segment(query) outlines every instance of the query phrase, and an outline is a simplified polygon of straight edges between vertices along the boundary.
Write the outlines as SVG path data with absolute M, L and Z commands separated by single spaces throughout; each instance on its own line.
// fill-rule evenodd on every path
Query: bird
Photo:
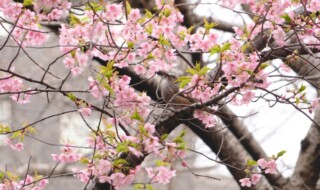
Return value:
M 161 96 L 165 102 L 175 110 L 179 110 L 183 108 L 199 102 L 199 101 L 184 94 L 183 92 L 179 91 L 179 86 L 177 82 L 177 77 L 174 75 L 161 71 L 160 70 L 157 74 L 162 75 L 165 80 L 163 84 L 160 92 Z M 218 111 L 208 107 L 204 107 L 200 109 L 202 110 L 215 115 L 219 112 Z
M 182 109 L 183 108 L 196 102 L 196 100 L 183 94 L 182 92 L 179 92 L 179 85 L 176 83 L 177 77 L 168 73 L 162 71 L 158 71 L 157 74 L 163 77 L 162 88 L 161 86 L 160 92 L 162 99 L 170 106 L 176 110 Z

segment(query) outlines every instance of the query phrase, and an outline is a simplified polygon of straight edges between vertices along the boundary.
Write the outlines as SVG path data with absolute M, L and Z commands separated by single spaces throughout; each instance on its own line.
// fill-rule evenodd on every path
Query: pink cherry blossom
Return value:
M 253 174 L 251 177 L 252 184 L 255 185 L 259 182 L 261 178 L 261 174 Z
M 207 112 L 200 110 L 195 110 L 193 116 L 198 119 L 208 128 L 214 127 L 216 124 L 216 120 L 214 116 L 214 115 L 211 114 Z
M 71 71 L 74 76 L 76 76 L 81 74 L 83 70 L 81 67 L 76 66 L 76 67 L 71 68 Z
M 31 94 L 29 93 L 18 93 L 20 94 L 15 94 L 11 96 L 12 100 L 13 100 L 19 104 L 25 104 L 30 102 Z
M 112 165 L 110 162 L 110 161 L 104 159 L 100 159 L 102 160 L 99 160 L 99 163 L 97 168 L 98 170 L 99 175 L 104 175 L 104 174 L 108 175 L 111 169 Z
M 13 150 L 20 152 L 23 150 L 24 150 L 24 144 L 22 143 L 18 143 L 14 144 L 12 140 L 13 139 L 8 138 L 4 140 L 6 141 L 5 142 L 8 146 L 9 144 L 9 147 Z
M 88 107 L 84 107 L 77 110 L 83 115 L 86 116 L 90 116 L 92 112 L 91 108 Z
M 58 161 L 64 163 L 71 163 L 79 161 L 81 157 L 80 154 L 76 154 L 75 151 L 75 149 L 70 147 L 71 146 L 67 145 L 64 148 L 63 146 L 62 153 L 58 154 L 51 154 L 51 155 L 53 159 L 53 160 Z
M 0 190 L 9 190 L 9 188 L 6 184 L 0 183 Z
M 242 104 L 249 104 L 251 100 L 255 97 L 255 95 L 252 91 L 248 91 L 244 93 L 242 97 L 242 101 L 241 99 Z
M 134 68 L 134 70 L 138 75 L 145 74 L 146 73 L 146 69 L 141 65 L 136 65 Z
M 268 161 L 267 164 L 267 169 L 265 171 L 266 174 L 277 174 L 277 169 L 276 171 L 277 164 L 276 166 L 275 160 L 271 159 L 273 160 Z
M 129 13 L 128 17 L 131 22 L 135 22 L 141 17 L 139 9 L 131 9 L 130 14 Z
M 241 184 L 241 186 L 246 187 L 244 186 L 251 187 L 252 186 L 252 182 L 251 182 L 250 178 L 242 178 L 244 179 L 240 179 L 239 181 Z
M 81 182 L 88 183 L 90 179 L 90 177 L 88 177 L 92 174 L 87 170 L 83 170 L 79 171 L 76 169 L 72 169 L 73 173 L 74 173 L 74 177 L 75 177 L 81 181 Z
M 267 161 L 266 160 L 262 158 L 263 159 L 259 159 L 257 162 L 261 169 L 263 169 L 267 168 Z
M 170 182 L 170 179 L 176 175 L 176 171 L 174 170 L 170 170 L 169 168 L 162 166 L 155 168 L 146 168 L 147 173 L 149 178 L 151 178 L 153 182 L 157 182 L 162 184 L 166 184 Z
M 277 44 L 281 47 L 285 45 L 285 40 L 284 42 L 285 38 L 285 34 L 284 30 L 280 27 L 276 27 L 278 28 L 275 30 L 273 30 L 272 35 L 273 33 L 273 38 L 276 40 Z
M 132 183 L 134 179 L 134 176 L 132 175 L 125 176 L 123 173 L 115 173 L 111 175 L 110 178 L 112 182 L 112 185 L 116 188 L 114 189 L 118 189 L 124 186 L 128 185 Z

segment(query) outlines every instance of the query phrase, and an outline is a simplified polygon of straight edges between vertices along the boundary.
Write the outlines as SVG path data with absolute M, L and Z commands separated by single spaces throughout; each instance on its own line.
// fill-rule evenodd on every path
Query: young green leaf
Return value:
M 210 29 L 211 29 L 218 25 L 217 23 L 213 22 L 209 23 L 206 19 L 206 17 L 204 17 L 204 27 L 207 33 Z
M 138 120 L 136 121 L 141 121 L 142 123 L 143 119 L 140 115 L 136 109 L 135 111 L 131 117 L 131 119 Z
M 247 162 L 247 166 L 249 167 L 253 166 L 257 164 L 258 163 L 254 160 L 249 159 Z
M 220 45 L 217 45 L 213 46 L 213 47 L 209 49 L 210 55 L 210 56 L 216 54 L 216 53 L 220 53 L 221 50 Z
M 287 151 L 283 150 L 279 152 L 278 151 L 277 158 L 278 158 L 284 155 L 286 152 Z
M 299 93 L 303 92 L 306 88 L 306 86 L 302 84 L 298 90 L 297 93 Z
M 68 94 L 67 92 L 67 97 L 72 101 L 76 101 L 77 99 L 77 98 L 73 93 L 69 92 Z
M 123 165 L 121 164 L 129 165 L 129 163 L 124 159 L 117 159 L 113 161 L 113 165 L 116 166 Z
M 23 3 L 24 8 L 25 7 L 33 5 L 33 0 L 24 0 Z

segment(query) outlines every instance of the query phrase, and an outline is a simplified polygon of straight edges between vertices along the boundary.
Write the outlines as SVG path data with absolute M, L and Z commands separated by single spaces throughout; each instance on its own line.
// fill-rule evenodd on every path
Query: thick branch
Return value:
M 312 124 L 307 135 L 301 142 L 301 149 L 295 168 L 293 175 L 290 178 L 290 183 L 283 189 L 288 190 L 305 190 L 316 189 L 316 185 L 319 178 L 320 170 L 320 128 L 314 124 Z M 320 109 L 317 109 L 315 113 L 315 119 L 317 123 L 320 123 Z
M 233 134 L 239 140 L 242 145 L 246 150 L 252 157 L 255 161 L 261 158 L 268 158 L 268 156 L 264 151 L 260 145 L 245 125 L 227 106 L 222 106 L 219 111 L 220 111 L 219 115 L 223 122 Z M 287 181 L 278 171 L 278 174 L 274 175 L 265 175 L 268 180 L 272 186 L 278 187 L 282 187 L 286 182 Z
M 194 132 L 201 138 L 220 159 L 227 167 L 230 172 L 239 185 L 240 187 L 239 180 L 245 177 L 245 173 L 243 171 L 246 167 L 246 161 L 252 158 L 247 152 L 236 137 L 226 128 L 223 128 L 220 124 L 209 130 L 204 129 L 202 123 L 198 120 L 190 120 L 185 122 L 190 128 Z M 251 188 L 242 188 L 245 189 L 262 189 L 264 190 L 273 189 L 264 177 L 261 182 L 255 186 Z

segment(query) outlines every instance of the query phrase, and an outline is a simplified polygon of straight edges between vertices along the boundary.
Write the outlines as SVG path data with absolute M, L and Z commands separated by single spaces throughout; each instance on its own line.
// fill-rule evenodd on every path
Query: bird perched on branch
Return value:
M 176 110 L 178 110 L 193 104 L 195 103 L 199 103 L 199 101 L 190 97 L 186 96 L 186 95 L 179 91 L 179 85 L 176 83 L 177 77 L 175 76 L 162 71 L 160 71 L 156 73 L 158 74 L 164 78 L 165 80 L 162 87 L 161 88 L 161 96 L 165 102 Z M 202 110 L 212 114 L 216 114 L 216 111 L 210 108 L 206 107 L 205 106 Z
M 175 109 L 181 109 L 196 102 L 196 100 L 186 96 L 180 92 L 179 91 L 179 87 L 177 83 L 176 84 L 177 77 L 173 75 L 171 75 L 165 72 L 162 71 L 156 72 L 165 79 L 162 87 L 161 88 L 161 96 L 166 103 L 167 103 Z

